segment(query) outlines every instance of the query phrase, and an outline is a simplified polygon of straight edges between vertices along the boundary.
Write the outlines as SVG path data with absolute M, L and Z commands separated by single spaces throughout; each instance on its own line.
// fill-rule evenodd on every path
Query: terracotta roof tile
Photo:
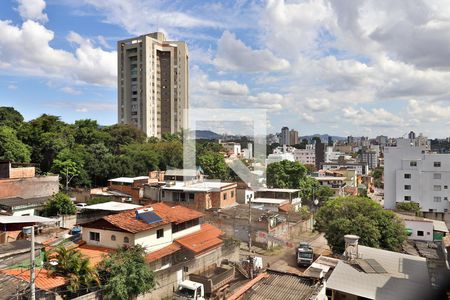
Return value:
M 35 282 L 37 288 L 44 290 L 50 290 L 60 286 L 62 286 L 66 283 L 64 278 L 60 276 L 51 276 L 47 270 L 43 269 L 37 269 L 35 275 L 36 273 L 36 278 Z M 30 280 L 30 273 L 28 270 L 20 269 L 6 269 L 4 270 L 0 270 L 0 272 L 17 277 L 29 282 Z
M 148 208 L 152 207 L 154 212 L 163 220 L 152 224 L 149 224 L 141 220 L 136 219 L 136 209 L 125 211 L 120 213 L 107 216 L 101 219 L 119 228 L 128 232 L 135 233 L 144 231 L 170 223 L 179 223 L 202 217 L 204 215 L 197 211 L 181 206 L 169 206 L 163 203 L 150 204 L 138 209 Z M 91 223 L 84 224 L 84 227 L 89 227 L 89 224 L 99 223 L 99 221 L 95 221 Z
M 216 246 L 220 245 L 223 241 L 219 237 L 222 233 L 222 231 L 216 227 L 210 224 L 205 223 L 201 225 L 201 230 L 192 234 L 183 237 L 176 240 L 179 244 L 197 254 L 201 253 Z
M 110 253 L 114 252 L 116 250 L 109 248 L 96 246 L 88 245 L 82 245 L 77 248 L 77 250 L 83 255 L 89 258 L 90 262 L 93 266 L 95 266 L 102 260 L 104 256 L 106 256 Z
M 170 244 L 170 245 L 158 250 L 152 252 L 146 255 L 146 261 L 150 263 L 151 262 L 155 261 L 161 258 L 169 255 L 176 252 L 181 249 L 181 246 L 175 243 Z
M 279 211 L 286 212 L 288 212 L 293 210 L 293 205 L 289 203 L 285 203 L 287 204 L 284 204 L 280 206 L 279 206 L 278 210 L 279 208 Z

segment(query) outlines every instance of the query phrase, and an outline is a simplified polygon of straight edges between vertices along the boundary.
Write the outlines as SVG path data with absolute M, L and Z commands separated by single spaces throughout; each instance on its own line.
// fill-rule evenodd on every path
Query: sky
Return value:
M 102 126 L 117 123 L 116 62 L 116 41 L 156 31 L 163 31 L 169 40 L 183 40 L 188 44 L 190 65 L 190 108 L 255 108 L 268 110 L 268 132 L 279 132 L 282 126 L 297 129 L 301 135 L 320 133 L 344 136 L 374 136 L 382 134 L 394 137 L 402 136 L 411 130 L 432 137 L 448 137 L 450 121 L 450 6 L 447 1 L 392 0 L 316 0 L 304 1 L 270 0 L 264 1 L 118 0 L 0 0 L 0 106 L 13 106 L 29 120 L 45 113 L 57 115 L 67 122 L 88 118 L 97 120 Z

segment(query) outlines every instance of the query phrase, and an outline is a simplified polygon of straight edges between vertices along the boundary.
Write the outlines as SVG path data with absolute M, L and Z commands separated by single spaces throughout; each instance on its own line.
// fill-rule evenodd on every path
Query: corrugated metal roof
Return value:
M 0 223 L 3 224 L 9 224 L 30 223 L 46 223 L 57 222 L 57 220 L 55 219 L 48 218 L 36 216 L 0 216 Z
M 258 282 L 244 294 L 241 299 L 264 300 L 272 300 L 284 299 L 282 300 L 314 299 L 322 288 L 322 284 L 317 280 L 292 274 L 273 271 L 268 271 L 268 277 L 262 279 Z
M 90 205 L 83 207 L 83 209 L 94 210 L 117 211 L 121 211 L 134 209 L 142 207 L 141 205 L 137 205 L 128 203 L 124 203 L 112 201 L 108 201 L 110 202 L 99 203 L 99 204 Z

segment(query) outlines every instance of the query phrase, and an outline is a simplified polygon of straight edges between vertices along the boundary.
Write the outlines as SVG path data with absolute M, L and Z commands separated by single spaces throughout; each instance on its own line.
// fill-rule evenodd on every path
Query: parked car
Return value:
M 87 204 L 85 203 L 76 203 L 77 210 L 81 210 L 87 206 Z

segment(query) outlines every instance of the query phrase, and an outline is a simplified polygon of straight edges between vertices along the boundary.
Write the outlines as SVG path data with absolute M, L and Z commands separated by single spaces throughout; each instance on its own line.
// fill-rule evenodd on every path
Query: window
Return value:
M 434 162 L 434 167 L 441 167 L 441 162 Z
M 441 191 L 441 186 L 439 185 L 434 185 L 433 188 L 434 191 Z
M 164 229 L 159 229 L 156 231 L 157 235 L 157 239 L 164 237 Z
M 112 241 L 116 241 L 116 236 L 115 235 L 111 235 L 111 239 Z
M 411 190 L 411 185 L 405 185 L 404 188 L 406 190 Z
M 226 191 L 223 195 L 223 200 L 226 200 L 227 199 L 227 195 Z
M 422 231 L 417 231 L 417 236 L 424 236 L 424 232 Z
M 412 167 L 416 167 L 417 165 L 417 161 L 410 161 L 410 166 Z
M 404 200 L 407 201 L 411 201 L 411 196 L 404 196 Z
M 448 189 L 448 186 L 446 185 L 444 185 L 444 189 Z
M 444 201 L 448 201 L 448 197 L 444 197 Z
M 234 191 L 231 191 L 231 193 L 230 197 L 234 197 Z
M 441 174 L 439 173 L 434 173 L 433 175 L 433 179 L 441 179 Z
M 411 178 L 411 174 L 407 173 L 405 173 L 404 176 L 405 179 L 410 179 Z
M 193 193 L 189 193 L 189 200 L 192 200 L 193 201 L 195 197 L 195 194 Z
M 129 238 L 128 237 L 124 237 L 123 241 L 125 242 L 123 243 L 129 243 Z
M 98 232 L 90 232 L 90 239 L 91 241 L 95 241 L 99 242 L 100 240 L 100 233 Z
M 433 201 L 436 202 L 441 202 L 441 199 L 443 199 L 439 196 L 434 196 Z
M 162 266 L 163 266 L 167 265 L 171 263 L 171 256 L 169 255 L 162 258 L 162 264 L 161 262 Z
M 166 197 L 165 196 L 165 191 L 162 191 L 161 194 L 162 198 Z

